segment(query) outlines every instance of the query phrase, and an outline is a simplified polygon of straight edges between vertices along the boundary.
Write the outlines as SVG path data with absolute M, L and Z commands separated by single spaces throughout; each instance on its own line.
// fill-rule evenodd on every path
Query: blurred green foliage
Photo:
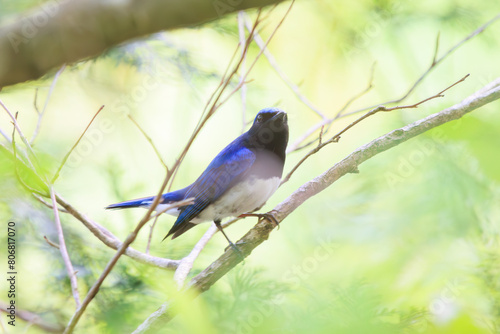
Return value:
M 179 315 L 161 331 L 168 333 L 498 333 L 500 329 L 500 235 L 499 102 L 492 103 L 459 120 L 428 132 L 362 164 L 359 174 L 346 176 L 296 210 L 252 255 L 194 301 L 177 304 Z M 63 72 L 49 101 L 35 149 L 44 175 L 50 177 L 101 104 L 106 106 L 66 164 L 54 188 L 70 203 L 123 240 L 145 212 L 138 210 L 107 212 L 102 208 L 113 202 L 155 194 L 165 172 L 151 146 L 125 115 L 131 114 L 154 141 L 167 164 L 172 163 L 189 137 L 208 98 L 218 84 L 239 40 L 235 15 L 196 28 L 166 32 L 114 48 L 96 59 L 75 64 Z M 434 53 L 436 35 L 440 33 L 439 56 L 500 11 L 497 1 L 370 1 L 298 1 L 269 46 L 282 69 L 310 100 L 328 115 L 334 115 L 350 98 L 365 89 L 373 62 L 377 62 L 372 89 L 352 104 L 351 110 L 400 97 L 428 67 Z M 18 306 L 38 314 L 47 322 L 65 324 L 74 311 L 69 282 L 59 251 L 45 243 L 43 236 L 57 243 L 52 211 L 34 199 L 17 181 L 45 192 L 38 178 L 13 156 L 4 138 L 0 152 L 0 220 L 17 222 L 19 288 Z M 312 158 L 272 197 L 264 211 L 283 200 L 300 185 L 330 167 L 359 146 L 389 131 L 456 103 L 499 76 L 500 23 L 495 23 L 480 35 L 469 41 L 431 72 L 406 102 L 412 103 L 432 95 L 470 72 L 471 76 L 441 99 L 426 103 L 418 109 L 376 115 L 363 122 Z M 193 181 L 218 151 L 241 132 L 259 109 L 277 104 L 289 113 L 292 142 L 319 120 L 283 83 L 263 57 L 249 76 L 245 115 L 238 95 L 229 100 L 208 123 L 192 147 L 173 186 L 182 187 Z M 172 272 L 155 269 L 123 256 L 78 325 L 76 333 L 126 333 L 132 331 L 176 291 Z M 69 215 L 62 214 L 63 229 L 83 297 L 114 253 Z M 53 78 L 49 78 L 4 89 L 0 98 L 15 113 L 25 134 L 30 138 L 38 120 L 32 102 L 37 88 L 40 108 L 44 104 Z M 152 255 L 180 259 L 188 253 L 208 225 L 198 227 L 177 240 L 160 242 L 174 220 L 163 216 L 156 227 L 151 246 Z M 226 242 L 217 234 L 194 264 L 193 274 L 197 274 L 222 253 Z M 39 3 L 34 1 L 4 1 L 0 3 L 0 20 L 5 20 Z M 267 38 L 290 3 L 282 3 L 272 14 L 260 33 Z M 248 219 L 227 229 L 234 240 L 245 233 L 255 221 Z M 150 228 L 145 227 L 133 247 L 144 252 Z M 0 115 L 0 128 L 9 135 L 13 127 L 3 111 Z M 289 154 L 285 172 L 300 159 L 304 151 Z M 334 132 L 355 119 L 351 116 L 333 124 Z M 259 52 L 258 47 L 251 44 L 246 67 Z M 7 286 L 1 285 L 0 300 L 5 300 Z M 28 326 L 20 321 L 17 329 L 21 332 Z M 26 332 L 41 333 L 35 325 Z M 6 243 L 6 234 L 1 233 L 0 244 Z

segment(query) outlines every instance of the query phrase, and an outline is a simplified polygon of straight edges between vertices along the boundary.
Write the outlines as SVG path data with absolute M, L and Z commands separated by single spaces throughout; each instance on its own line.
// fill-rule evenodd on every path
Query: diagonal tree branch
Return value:
M 124 1 L 78 0 L 52 0 L 46 2 L 36 10 L 19 19 L 0 26 L 0 87 L 6 86 L 38 78 L 52 69 L 65 63 L 70 64 L 83 59 L 101 54 L 104 50 L 128 40 L 161 31 L 200 24 L 240 10 L 265 6 L 278 3 L 282 0 L 251 0 L 239 1 L 217 0 L 212 1 L 194 0 L 136 0 Z
M 281 222 L 307 200 L 321 192 L 343 176 L 350 173 L 357 173 L 360 165 L 367 160 L 429 130 L 462 117 L 468 113 L 500 98 L 500 77 L 474 94 L 453 106 L 424 118 L 406 126 L 392 131 L 357 149 L 348 156 L 320 175 L 302 185 L 286 199 L 275 207 L 270 213 L 280 222 Z M 199 274 L 191 280 L 189 287 L 184 292 L 185 298 L 193 298 L 197 295 L 207 290 L 216 282 L 239 263 L 243 260 L 231 247 L 228 250 Z M 239 249 L 245 258 L 259 245 L 269 238 L 270 233 L 277 226 L 272 222 L 264 219 L 259 222 L 237 242 Z M 135 330 L 133 334 L 146 333 L 152 333 L 169 321 L 175 316 L 175 300 L 164 304 L 147 319 Z

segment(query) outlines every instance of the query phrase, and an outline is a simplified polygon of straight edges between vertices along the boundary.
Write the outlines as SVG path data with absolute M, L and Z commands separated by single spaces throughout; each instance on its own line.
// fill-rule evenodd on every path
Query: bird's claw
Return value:
M 264 218 L 275 224 L 275 225 L 278 229 L 280 228 L 280 224 L 278 220 L 274 215 L 275 214 L 269 213 L 265 213 L 264 215 L 263 213 L 263 218 Z
M 239 216 L 240 218 L 251 217 L 258 217 L 259 219 L 259 221 L 263 219 L 266 219 L 275 225 L 279 229 L 280 226 L 279 223 L 278 219 L 275 217 L 273 213 L 267 212 L 269 213 L 261 213 L 263 214 L 255 213 L 248 213 L 242 214 Z

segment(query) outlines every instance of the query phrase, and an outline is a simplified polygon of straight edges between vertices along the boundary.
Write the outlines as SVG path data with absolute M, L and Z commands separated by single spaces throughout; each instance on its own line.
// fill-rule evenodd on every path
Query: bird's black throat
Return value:
M 262 151 L 266 151 L 269 153 L 273 153 L 284 163 L 286 155 L 286 149 L 288 142 L 289 132 L 286 113 L 279 111 L 281 112 L 268 113 L 267 118 L 259 122 L 256 120 L 249 131 L 243 135 L 242 135 L 245 146 L 257 152 Z

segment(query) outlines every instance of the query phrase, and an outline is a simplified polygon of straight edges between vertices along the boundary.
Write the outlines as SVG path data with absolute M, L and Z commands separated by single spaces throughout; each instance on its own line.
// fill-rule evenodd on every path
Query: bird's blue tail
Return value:
M 122 209 L 127 208 L 142 207 L 146 207 L 151 204 L 154 198 L 155 197 L 146 197 L 148 198 L 144 198 L 126 201 L 109 205 L 104 209 Z
M 121 209 L 139 207 L 149 207 L 152 203 L 154 199 L 154 195 L 150 197 L 147 197 L 131 200 L 109 205 L 104 209 Z M 162 199 L 160 200 L 160 204 L 165 204 L 183 200 L 187 191 L 188 187 L 175 191 L 171 192 L 162 195 Z

